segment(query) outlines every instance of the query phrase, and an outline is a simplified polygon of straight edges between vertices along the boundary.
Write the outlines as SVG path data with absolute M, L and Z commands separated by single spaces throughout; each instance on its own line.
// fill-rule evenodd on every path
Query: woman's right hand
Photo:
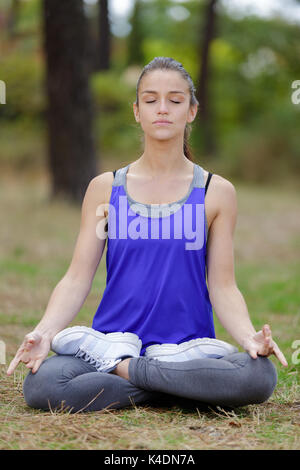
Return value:
M 11 375 L 14 371 L 20 362 L 24 362 L 27 368 L 32 369 L 32 373 L 36 372 L 43 361 L 47 356 L 50 350 L 51 342 L 49 338 L 43 335 L 36 331 L 31 331 L 33 332 L 27 334 L 24 339 L 15 356 L 11 362 L 7 370 L 7 375 Z

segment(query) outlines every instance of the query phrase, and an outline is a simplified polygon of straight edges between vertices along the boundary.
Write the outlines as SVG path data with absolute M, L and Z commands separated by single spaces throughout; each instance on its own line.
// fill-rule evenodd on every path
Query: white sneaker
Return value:
M 58 354 L 69 355 L 74 355 L 93 365 L 100 372 L 109 372 L 114 369 L 117 364 L 127 357 L 139 357 L 140 351 L 142 346 L 142 342 L 136 334 L 128 332 L 114 332 L 105 334 L 88 327 L 80 326 L 75 326 L 63 330 L 54 337 L 51 344 L 51 350 Z
M 212 338 L 199 338 L 178 344 L 165 343 L 163 344 L 152 345 L 146 348 L 145 353 L 145 357 L 149 357 L 163 361 L 172 362 L 180 362 L 200 358 L 220 358 L 228 354 L 238 352 L 238 349 L 234 346 L 226 342 Z

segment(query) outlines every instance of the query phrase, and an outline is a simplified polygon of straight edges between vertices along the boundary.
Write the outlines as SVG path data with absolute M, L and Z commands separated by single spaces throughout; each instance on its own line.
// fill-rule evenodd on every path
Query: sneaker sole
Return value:
M 188 341 L 186 344 L 181 344 L 177 345 L 177 344 L 166 343 L 159 345 L 153 345 L 148 347 L 145 352 L 145 356 L 156 356 L 173 355 L 184 352 L 196 346 L 201 346 L 201 345 L 205 346 L 209 345 L 217 347 L 221 347 L 224 351 L 224 349 L 229 353 L 238 352 L 237 348 L 221 340 L 217 340 L 208 338 L 201 338 Z
M 77 327 L 72 327 L 64 329 L 55 336 L 53 342 L 52 340 L 51 346 L 56 347 L 57 343 L 62 337 L 66 337 L 70 335 L 74 334 L 75 330 L 80 332 L 85 333 L 107 342 L 112 343 L 124 342 L 124 339 L 128 343 L 135 345 L 137 344 L 141 344 L 141 341 L 137 335 L 133 333 L 127 332 L 114 332 L 105 334 L 92 329 L 88 327 L 80 326 L 75 326 Z

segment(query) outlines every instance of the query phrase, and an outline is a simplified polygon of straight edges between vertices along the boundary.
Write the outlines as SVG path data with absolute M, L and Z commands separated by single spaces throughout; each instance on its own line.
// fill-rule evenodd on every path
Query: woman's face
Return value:
M 136 121 L 140 123 L 145 134 L 150 136 L 159 140 L 167 140 L 179 136 L 183 136 L 186 123 L 194 121 L 197 111 L 197 105 L 190 106 L 190 96 L 188 84 L 178 71 L 155 70 L 145 75 L 141 80 L 138 94 L 139 102 L 139 107 L 134 103 L 133 108 Z M 168 123 L 163 124 L 158 121 L 168 121 Z

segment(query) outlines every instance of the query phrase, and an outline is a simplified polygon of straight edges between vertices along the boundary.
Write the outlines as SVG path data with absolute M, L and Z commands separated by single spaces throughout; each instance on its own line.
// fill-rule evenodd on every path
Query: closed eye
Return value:
M 169 100 L 172 102 L 178 104 L 182 103 L 181 102 L 173 101 L 175 100 Z M 146 103 L 152 103 L 156 101 L 154 100 L 152 101 L 146 101 Z

